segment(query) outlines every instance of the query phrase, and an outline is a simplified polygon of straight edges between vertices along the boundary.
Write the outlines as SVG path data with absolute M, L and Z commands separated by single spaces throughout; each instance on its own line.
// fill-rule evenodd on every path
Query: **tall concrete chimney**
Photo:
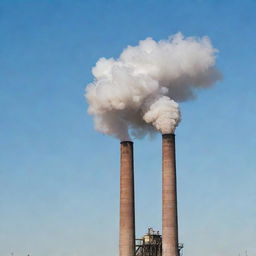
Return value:
M 177 205 L 177 200 L 176 177 L 176 171 L 175 148 L 175 134 L 163 134 L 162 137 L 162 256 L 179 256 L 178 245 L 178 228 Z
M 121 154 L 120 159 L 120 216 L 119 251 L 119 256 L 135 256 L 135 218 L 134 195 L 134 177 L 133 154 L 133 142 L 129 141 L 122 141 L 120 145 L 120 150 Z

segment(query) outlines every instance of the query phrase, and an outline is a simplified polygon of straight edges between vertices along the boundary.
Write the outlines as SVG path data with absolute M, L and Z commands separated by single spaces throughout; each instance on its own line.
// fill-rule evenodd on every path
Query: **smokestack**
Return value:
M 177 205 L 177 200 L 176 177 L 176 172 L 175 149 L 175 134 L 163 134 L 162 137 L 162 256 L 179 256 L 178 245 L 178 228 Z
M 134 195 L 134 177 L 133 154 L 133 142 L 129 141 L 122 141 L 120 145 L 121 156 L 120 157 L 120 223 L 119 246 L 119 256 L 135 256 L 135 218 Z

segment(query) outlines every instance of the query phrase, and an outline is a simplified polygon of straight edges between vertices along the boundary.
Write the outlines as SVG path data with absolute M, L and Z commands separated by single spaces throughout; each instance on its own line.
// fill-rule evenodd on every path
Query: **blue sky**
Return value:
M 194 1 L 150 0 L 94 1 L 0 0 L 0 149 L 0 256 L 15 255 L 48 256 L 111 256 L 118 255 L 119 158 L 119 141 L 94 131 L 92 119 L 86 112 L 87 106 L 83 96 L 85 85 L 92 80 L 91 69 L 99 57 L 116 57 L 128 45 L 134 45 L 140 40 L 150 36 L 158 40 L 180 31 L 187 36 L 209 36 L 214 46 L 219 49 L 217 64 L 223 75 L 223 80 L 210 89 L 198 92 L 197 100 L 181 104 L 183 120 L 176 132 L 180 238 L 185 245 L 184 255 L 197 256 L 232 256 L 245 255 L 246 249 L 249 256 L 256 255 L 255 239 L 256 235 L 256 173 L 255 137 L 256 119 L 256 80 L 255 76 L 256 38 L 255 19 L 256 1 L 250 0 L 240 1 L 200 0 Z M 135 140 L 136 213 L 137 237 L 143 235 L 148 226 L 161 229 L 161 140 L 158 134 L 155 139 Z

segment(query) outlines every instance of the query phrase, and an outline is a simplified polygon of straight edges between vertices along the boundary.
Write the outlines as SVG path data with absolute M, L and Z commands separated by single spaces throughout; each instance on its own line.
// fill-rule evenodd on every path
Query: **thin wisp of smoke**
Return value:
M 100 58 L 92 70 L 94 81 L 87 85 L 85 96 L 89 105 L 88 113 L 94 116 L 95 129 L 103 133 L 108 134 L 123 140 L 129 140 L 131 135 L 135 137 L 140 137 L 158 130 L 164 134 L 174 132 L 181 119 L 178 102 L 185 101 L 194 97 L 195 89 L 208 87 L 221 78 L 221 74 L 215 67 L 216 55 L 217 51 L 212 45 L 208 37 L 197 38 L 195 37 L 189 37 L 185 38 L 181 33 L 177 33 L 166 40 L 156 41 L 150 38 L 140 41 L 137 46 L 129 46 L 123 51 L 118 59 L 112 59 Z

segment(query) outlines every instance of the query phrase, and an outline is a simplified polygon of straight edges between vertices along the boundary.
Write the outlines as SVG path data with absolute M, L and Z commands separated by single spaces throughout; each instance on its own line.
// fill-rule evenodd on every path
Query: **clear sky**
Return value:
M 243 256 L 247 250 L 249 256 L 256 255 L 256 150 L 256 100 L 256 22 L 255 18 L 256 0 L 235 1 L 207 0 L 139 0 L 100 1 L 14 0 L 0 0 L 0 198 L 0 256 L 16 255 L 47 256 L 118 256 L 119 162 L 119 140 L 94 132 L 92 119 L 86 112 L 87 106 L 83 95 L 86 84 L 92 80 L 91 69 L 99 57 L 116 57 L 128 45 L 135 45 L 140 40 L 150 36 L 158 40 L 180 31 L 186 36 L 209 36 L 214 46 L 219 49 L 217 64 L 223 75 L 223 80 L 210 89 L 199 92 L 197 100 L 181 104 L 183 120 L 176 132 L 180 239 L 185 245 L 184 254 L 192 256 Z M 137 237 L 141 237 L 149 226 L 161 230 L 161 138 L 158 134 L 155 139 L 135 140 L 136 213 Z

